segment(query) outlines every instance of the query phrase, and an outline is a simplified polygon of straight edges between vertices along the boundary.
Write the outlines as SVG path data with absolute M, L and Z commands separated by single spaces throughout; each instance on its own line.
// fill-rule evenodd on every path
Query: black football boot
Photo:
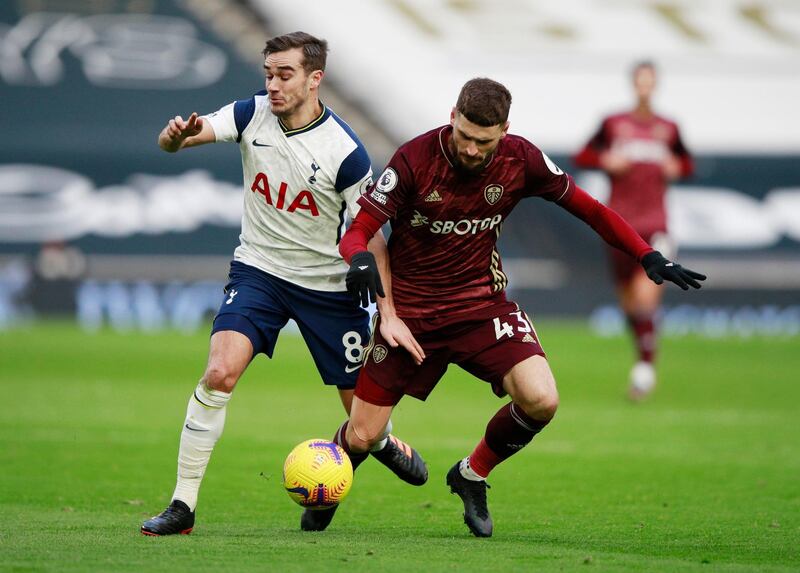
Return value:
M 160 514 L 151 518 L 143 523 L 141 527 L 141 533 L 150 536 L 160 536 L 178 534 L 188 534 L 192 531 L 195 519 L 195 515 L 184 502 L 176 499 L 172 501 L 168 507 Z
M 419 486 L 425 484 L 428 478 L 428 470 L 426 464 L 417 451 L 407 444 L 390 434 L 385 447 L 378 451 L 371 452 L 372 456 L 383 464 L 404 481 L 412 485 Z
M 464 478 L 459 470 L 460 460 L 449 471 L 446 477 L 446 483 L 450 486 L 451 492 L 456 494 L 461 498 L 464 505 L 464 522 L 476 537 L 491 537 L 493 529 L 493 523 L 488 509 L 486 491 L 490 486 L 484 481 L 475 481 Z
M 325 530 L 332 520 L 338 506 L 338 505 L 329 508 L 312 510 L 313 509 L 305 509 L 301 517 L 301 530 L 306 531 L 321 531 Z

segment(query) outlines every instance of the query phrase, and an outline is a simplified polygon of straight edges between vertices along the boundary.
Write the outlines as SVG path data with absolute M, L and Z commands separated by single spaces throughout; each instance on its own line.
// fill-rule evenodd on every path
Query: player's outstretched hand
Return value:
M 346 276 L 346 285 L 347 289 L 354 301 L 364 307 L 368 307 L 370 302 L 377 302 L 377 296 L 385 297 L 385 295 L 375 259 L 372 253 L 368 251 L 361 251 L 352 256 L 350 267 Z
M 704 275 L 685 268 L 678 264 L 670 261 L 663 256 L 659 251 L 652 251 L 643 257 L 641 263 L 645 270 L 648 277 L 654 282 L 659 285 L 665 280 L 675 283 L 684 290 L 688 290 L 690 286 L 696 289 L 702 288 L 699 282 L 708 278 Z
M 168 122 L 167 130 L 167 134 L 172 141 L 180 140 L 197 135 L 202 131 L 203 125 L 203 119 L 198 117 L 197 112 L 193 112 L 189 118 L 185 120 L 180 116 L 176 116 Z
M 424 351 L 418 343 L 403 320 L 396 316 L 390 316 L 381 314 L 380 321 L 380 332 L 385 341 L 393 348 L 401 346 L 409 352 L 417 365 L 421 364 L 425 357 Z

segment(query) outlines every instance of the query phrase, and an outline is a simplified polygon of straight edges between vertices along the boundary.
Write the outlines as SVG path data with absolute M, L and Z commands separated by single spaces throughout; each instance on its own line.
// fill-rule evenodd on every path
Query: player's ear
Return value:
M 506 121 L 504 126 L 500 137 L 501 139 L 505 137 L 507 134 L 510 126 L 510 122 L 508 121 Z
M 321 70 L 316 70 L 310 74 L 310 88 L 318 88 L 325 73 Z
M 457 111 L 455 107 L 454 106 L 451 110 L 450 119 L 450 125 L 454 127 L 455 119 Z

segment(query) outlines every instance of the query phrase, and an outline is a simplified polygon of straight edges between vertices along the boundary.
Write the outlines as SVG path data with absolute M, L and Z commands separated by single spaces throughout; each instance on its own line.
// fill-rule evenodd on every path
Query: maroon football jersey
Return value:
M 358 200 L 363 209 L 379 219 L 390 218 L 392 229 L 389 245 L 394 303 L 399 316 L 411 318 L 443 317 L 469 312 L 473 313 L 504 300 L 507 282 L 496 246 L 502 225 L 516 204 L 525 197 L 538 196 L 551 201 L 565 201 L 574 190 L 574 182 L 534 145 L 521 137 L 509 135 L 502 139 L 486 167 L 480 173 L 468 173 L 454 167 L 448 146 L 453 129 L 449 125 L 435 129 L 408 142 L 399 148 L 370 191 Z
M 677 124 L 657 115 L 644 119 L 631 113 L 621 113 L 605 119 L 584 150 L 576 156 L 575 161 L 579 166 L 593 168 L 599 167 L 597 159 L 602 152 L 610 150 L 620 154 L 633 163 L 631 169 L 623 175 L 611 176 L 611 193 L 608 206 L 622 216 L 641 234 L 646 236 L 667 230 L 667 219 L 665 202 L 668 183 L 663 174 L 661 163 L 672 154 L 681 160 L 682 176 L 689 175 L 692 169 L 691 158 L 681 139 Z

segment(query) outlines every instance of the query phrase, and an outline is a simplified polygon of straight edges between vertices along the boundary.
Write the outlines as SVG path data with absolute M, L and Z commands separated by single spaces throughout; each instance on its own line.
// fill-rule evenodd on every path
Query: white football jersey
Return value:
M 366 150 L 349 126 L 324 105 L 320 116 L 303 128 L 288 131 L 272 112 L 265 92 L 260 92 L 251 98 L 234 102 L 205 117 L 214 130 L 217 142 L 238 142 L 240 147 L 244 181 L 244 211 L 239 245 L 235 250 L 234 259 L 306 288 L 325 291 L 343 291 L 347 267 L 338 251 L 338 243 L 345 230 L 345 213 L 354 218 L 359 209 L 356 200 L 372 181 L 371 164 Z

